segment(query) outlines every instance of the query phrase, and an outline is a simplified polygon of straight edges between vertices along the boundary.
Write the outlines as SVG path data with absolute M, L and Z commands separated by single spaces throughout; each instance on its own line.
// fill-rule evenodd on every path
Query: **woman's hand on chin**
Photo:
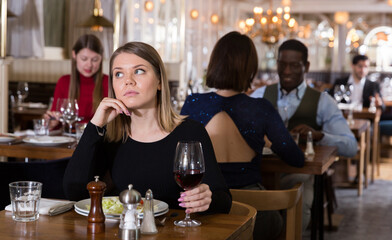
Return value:
M 120 114 L 124 114 L 128 116 L 132 116 L 123 102 L 117 99 L 111 98 L 104 98 L 99 105 L 92 119 L 91 118 L 91 123 L 99 127 L 103 127 L 104 126 L 111 121 Z
M 212 194 L 208 185 L 206 184 L 201 184 L 195 188 L 194 189 L 183 192 L 178 200 L 180 202 L 179 206 L 186 208 L 186 212 L 189 213 L 202 212 L 206 211 L 209 207 L 212 200 L 211 198 Z

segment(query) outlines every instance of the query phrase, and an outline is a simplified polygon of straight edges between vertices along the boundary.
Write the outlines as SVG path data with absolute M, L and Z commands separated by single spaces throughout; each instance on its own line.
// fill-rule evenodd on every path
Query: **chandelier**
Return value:
M 272 0 L 269 0 L 269 8 L 265 12 L 263 8 L 256 6 L 253 10 L 253 17 L 249 18 L 244 21 L 240 21 L 240 28 L 247 34 L 252 38 L 261 37 L 261 41 L 266 44 L 272 46 L 289 33 L 293 31 L 294 28 L 297 24 L 295 19 L 290 16 L 290 8 L 287 4 L 284 8 L 279 7 L 273 12 Z M 286 4 L 291 1 L 286 1 L 285 0 Z

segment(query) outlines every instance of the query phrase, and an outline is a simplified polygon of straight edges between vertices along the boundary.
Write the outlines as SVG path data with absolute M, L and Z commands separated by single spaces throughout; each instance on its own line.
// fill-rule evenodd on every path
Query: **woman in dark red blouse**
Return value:
M 82 122 L 87 122 L 91 120 L 96 109 L 103 98 L 108 96 L 108 76 L 102 73 L 102 68 L 103 48 L 99 39 L 95 35 L 87 34 L 80 37 L 73 46 L 72 53 L 72 71 L 71 75 L 65 75 L 60 78 L 57 83 L 54 94 L 53 103 L 50 111 L 45 114 L 45 118 L 59 118 L 59 114 L 55 112 L 58 99 L 62 98 L 77 99 L 79 107 L 79 117 L 83 118 Z M 58 123 L 58 121 L 52 121 L 51 126 L 53 129 Z

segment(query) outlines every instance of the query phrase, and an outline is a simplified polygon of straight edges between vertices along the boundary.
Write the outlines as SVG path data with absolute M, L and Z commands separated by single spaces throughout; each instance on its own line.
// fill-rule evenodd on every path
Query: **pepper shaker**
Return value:
M 145 195 L 143 221 L 141 225 L 141 229 L 140 229 L 142 234 L 155 234 L 158 232 L 157 228 L 155 224 L 154 211 L 153 194 L 151 189 L 148 189 Z
M 90 209 L 88 216 L 88 224 L 87 229 L 89 233 L 95 233 L 104 232 L 105 230 L 105 216 L 103 212 L 102 205 L 102 200 L 104 192 L 106 189 L 106 185 L 103 181 L 99 181 L 99 176 L 95 176 L 95 181 L 90 181 L 92 182 L 88 183 L 87 188 L 89 192 L 91 200 Z
M 119 198 L 120 202 L 124 205 L 124 209 L 122 213 L 119 228 L 119 238 L 124 240 L 139 239 L 139 228 L 138 221 L 137 204 L 141 201 L 141 196 L 139 192 L 133 189 L 133 185 L 129 183 L 128 190 L 121 191 Z

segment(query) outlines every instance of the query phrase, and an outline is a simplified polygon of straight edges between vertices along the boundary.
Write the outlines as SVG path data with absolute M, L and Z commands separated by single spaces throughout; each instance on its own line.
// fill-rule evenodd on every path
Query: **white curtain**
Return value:
M 44 35 L 43 12 L 43 0 L 13 0 L 8 2 L 8 9 L 18 16 L 13 18 L 8 18 L 7 43 L 7 55 L 10 55 L 14 57 L 34 57 L 41 58 L 44 54 L 43 47 L 44 49 Z

